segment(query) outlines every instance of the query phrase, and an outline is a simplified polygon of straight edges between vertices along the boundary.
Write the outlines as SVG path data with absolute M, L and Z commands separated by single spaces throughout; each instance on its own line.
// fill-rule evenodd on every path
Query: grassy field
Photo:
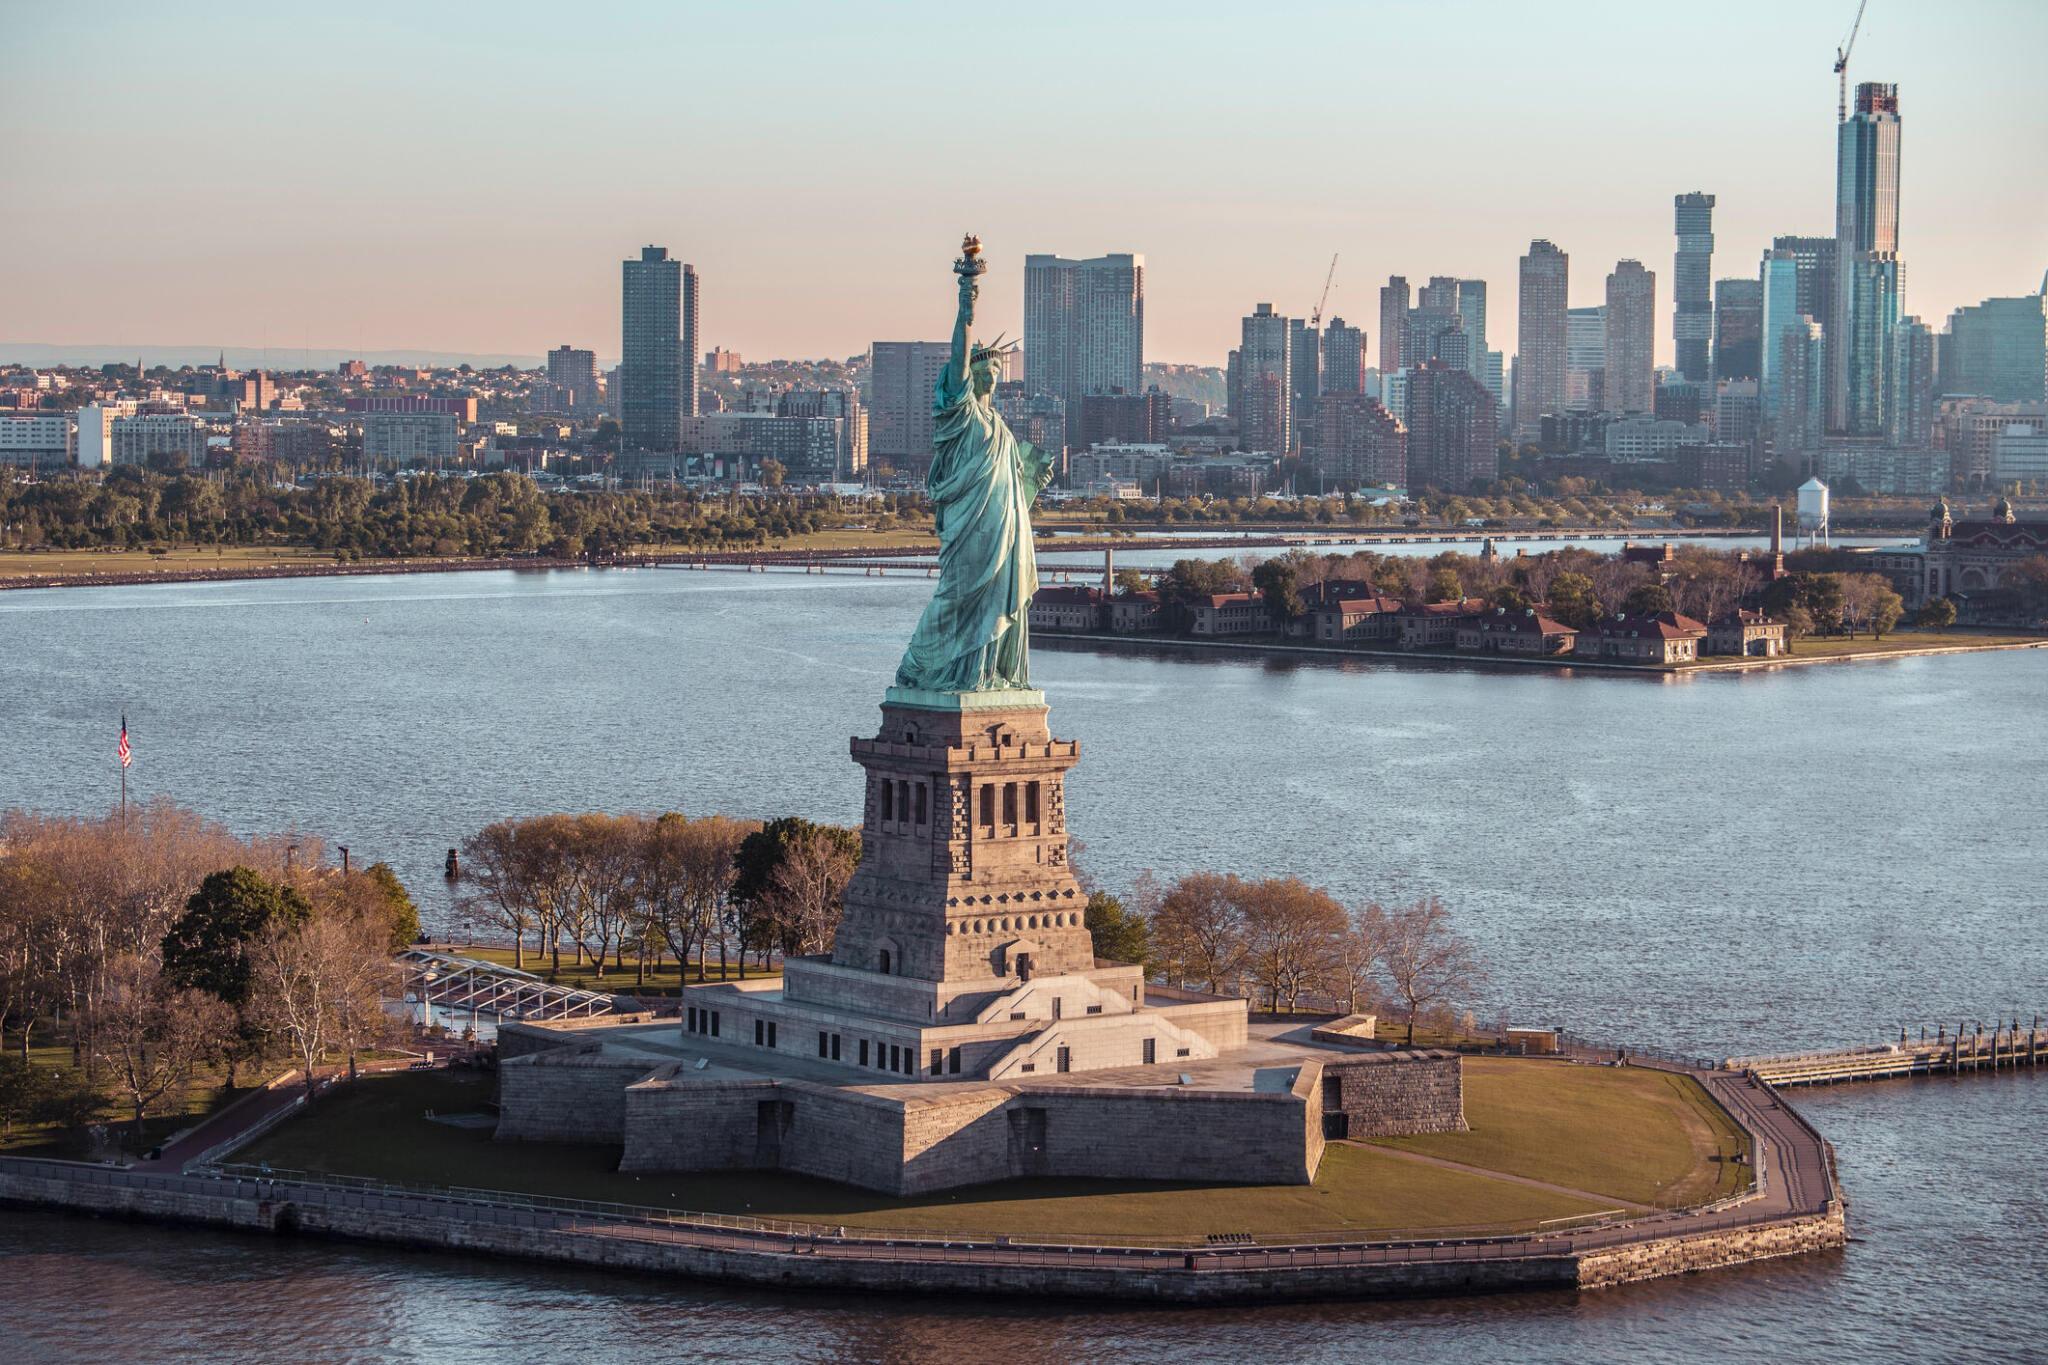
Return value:
M 326 1099 L 315 1113 L 277 1129 L 236 1159 L 418 1184 L 441 1184 L 861 1227 L 1062 1237 L 1198 1237 L 1211 1232 L 1244 1232 L 1270 1239 L 1316 1232 L 1508 1228 L 1613 1209 L 1617 1201 L 1668 1202 L 1681 1195 L 1702 1199 L 1739 1186 L 1747 1170 L 1711 1161 L 1739 1149 L 1740 1139 L 1692 1083 L 1653 1072 L 1479 1058 L 1467 1061 L 1467 1109 L 1473 1133 L 1328 1146 L 1318 1180 L 1311 1186 L 1226 1186 L 1132 1181 L 1016 1180 L 903 1200 L 782 1172 L 618 1173 L 618 1147 L 604 1144 L 499 1144 L 486 1129 L 455 1128 L 424 1117 L 480 1111 L 493 1097 L 489 1079 L 460 1073 L 402 1073 L 366 1079 Z M 1586 1197 L 1494 1178 L 1492 1171 L 1586 1191 Z M 1405 1158 L 1403 1150 L 1484 1169 L 1460 1170 Z
M 247 1075 L 242 1087 L 229 1091 L 219 1070 L 203 1070 L 174 1111 L 146 1118 L 140 1136 L 134 1136 L 131 1105 L 106 1076 L 101 1087 L 105 1100 L 99 1119 L 109 1129 L 109 1138 L 130 1154 L 140 1152 L 247 1093 Z M 84 1155 L 80 1138 L 52 1125 L 17 1123 L 0 1141 L 0 1152 L 7 1155 L 73 1157 Z M 47 1029 L 42 1035 L 49 1040 L 30 1046 L 29 1065 L 43 1071 L 72 1071 L 72 1054 L 69 1042 Z M 18 1040 L 9 1040 L 10 1051 L 19 1046 Z
M 175 573 L 221 570 L 243 570 L 276 566 L 333 563 L 332 553 L 292 547 L 228 546 L 178 549 L 162 555 L 137 550 L 0 551 L 0 578 L 24 575 L 71 576 L 96 574 Z
M 1809 638 L 1792 642 L 1788 652 L 1791 657 L 1805 659 L 1841 658 L 1878 655 L 1929 648 L 1962 648 L 2022 644 L 2040 646 L 2048 643 L 2041 635 L 2004 633 L 1951 628 L 1943 631 L 1912 629 L 1894 631 L 1878 641 L 1865 636 L 1852 639 L 1826 638 Z
M 1374 1145 L 1469 1164 L 1638 1203 L 1670 1206 L 1705 1202 L 1738 1192 L 1748 1183 L 1750 1168 L 1728 1159 L 1748 1149 L 1743 1132 L 1688 1078 L 1646 1068 L 1601 1068 L 1484 1057 L 1465 1060 L 1467 1133 L 1376 1139 Z

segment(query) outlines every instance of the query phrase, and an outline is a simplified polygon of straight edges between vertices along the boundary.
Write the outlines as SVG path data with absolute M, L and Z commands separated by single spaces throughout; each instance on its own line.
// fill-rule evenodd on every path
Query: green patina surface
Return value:
M 1046 453 L 1017 438 L 994 409 L 991 398 L 1003 352 L 969 344 L 982 264 L 972 239 L 954 268 L 960 277 L 958 307 L 948 362 L 935 385 L 933 455 L 927 486 L 940 541 L 938 583 L 898 668 L 896 687 L 933 695 L 1029 689 L 1028 610 L 1038 586 L 1030 516 L 1031 503 L 1053 476 L 1053 462 Z

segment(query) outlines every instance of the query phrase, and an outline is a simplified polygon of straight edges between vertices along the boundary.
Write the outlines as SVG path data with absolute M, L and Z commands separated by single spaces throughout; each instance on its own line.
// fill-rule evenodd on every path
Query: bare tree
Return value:
M 1238 902 L 1244 927 L 1245 959 L 1250 976 L 1267 995 L 1268 1008 L 1277 1011 L 1283 997 L 1291 1013 L 1303 992 L 1317 986 L 1328 973 L 1348 926 L 1343 907 L 1327 892 L 1294 878 L 1276 878 L 1238 885 Z
M 1177 975 L 1181 983 L 1200 982 L 1211 993 L 1221 993 L 1226 982 L 1235 980 L 1244 962 L 1245 944 L 1238 878 L 1230 874 L 1192 873 L 1181 878 L 1166 892 L 1152 921 L 1150 935 L 1170 973 Z
M 1329 990 L 1341 999 L 1346 1013 L 1358 1013 L 1361 998 L 1369 996 L 1384 959 L 1388 935 L 1386 913 L 1375 902 L 1348 911 L 1345 931 L 1338 937 L 1328 973 Z
M 128 1099 L 138 1137 L 146 1115 L 173 1107 L 181 1100 L 201 1062 L 215 1053 L 234 1027 L 233 1009 L 203 991 L 172 989 L 154 965 L 139 955 L 124 954 L 106 965 L 104 994 L 94 1035 L 94 1049 Z
M 1405 1010 L 1408 1045 L 1413 1045 L 1416 1018 L 1425 1010 L 1445 1005 L 1477 989 L 1485 981 L 1485 972 L 1472 944 L 1452 927 L 1450 912 L 1439 898 L 1429 894 L 1411 905 L 1385 912 L 1387 939 L 1383 957 L 1384 971 L 1393 995 Z
M 295 927 L 273 923 L 259 937 L 252 950 L 254 971 L 252 1004 L 260 1020 L 290 1049 L 302 1072 L 308 1102 L 315 1096 L 317 1064 L 331 1050 L 359 1045 L 367 1012 L 374 1005 L 386 952 L 373 928 L 359 921 L 324 916 Z
M 541 917 L 537 891 L 532 878 L 531 858 L 521 821 L 505 820 L 492 823 L 463 842 L 460 862 L 462 891 L 457 902 L 459 912 L 471 923 L 502 928 L 514 937 L 515 968 L 523 969 L 526 934 L 538 929 Z
M 768 900 L 785 956 L 817 953 L 830 949 L 841 917 L 841 899 L 857 862 L 835 831 L 819 828 L 801 832 L 786 843 L 784 854 L 771 878 Z

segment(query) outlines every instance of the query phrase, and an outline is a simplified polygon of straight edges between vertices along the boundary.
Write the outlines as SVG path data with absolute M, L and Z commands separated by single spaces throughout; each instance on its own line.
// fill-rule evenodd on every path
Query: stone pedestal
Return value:
M 852 740 L 851 755 L 866 771 L 862 861 L 847 891 L 832 960 L 835 965 L 961 987 L 1003 988 L 1039 976 L 1083 973 L 1095 967 L 1091 942 L 1082 919 L 1086 898 L 1068 869 L 1063 777 L 1078 759 L 1078 743 L 1051 737 L 1042 694 L 1034 691 L 941 695 L 891 688 L 876 738 Z

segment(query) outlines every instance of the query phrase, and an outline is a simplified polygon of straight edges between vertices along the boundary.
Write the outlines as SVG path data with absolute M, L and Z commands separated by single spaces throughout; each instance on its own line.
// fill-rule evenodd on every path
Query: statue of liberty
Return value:
M 1031 444 L 1018 440 L 993 407 L 991 396 L 1005 351 L 1000 342 L 979 346 L 970 342 L 979 277 L 986 269 L 978 238 L 969 235 L 954 269 L 959 276 L 959 302 L 948 361 L 935 386 L 933 456 L 927 486 L 940 541 L 939 580 L 898 668 L 896 686 L 939 694 L 1029 689 L 1028 611 L 1038 585 L 1029 508 L 1053 474 L 1051 459 Z

